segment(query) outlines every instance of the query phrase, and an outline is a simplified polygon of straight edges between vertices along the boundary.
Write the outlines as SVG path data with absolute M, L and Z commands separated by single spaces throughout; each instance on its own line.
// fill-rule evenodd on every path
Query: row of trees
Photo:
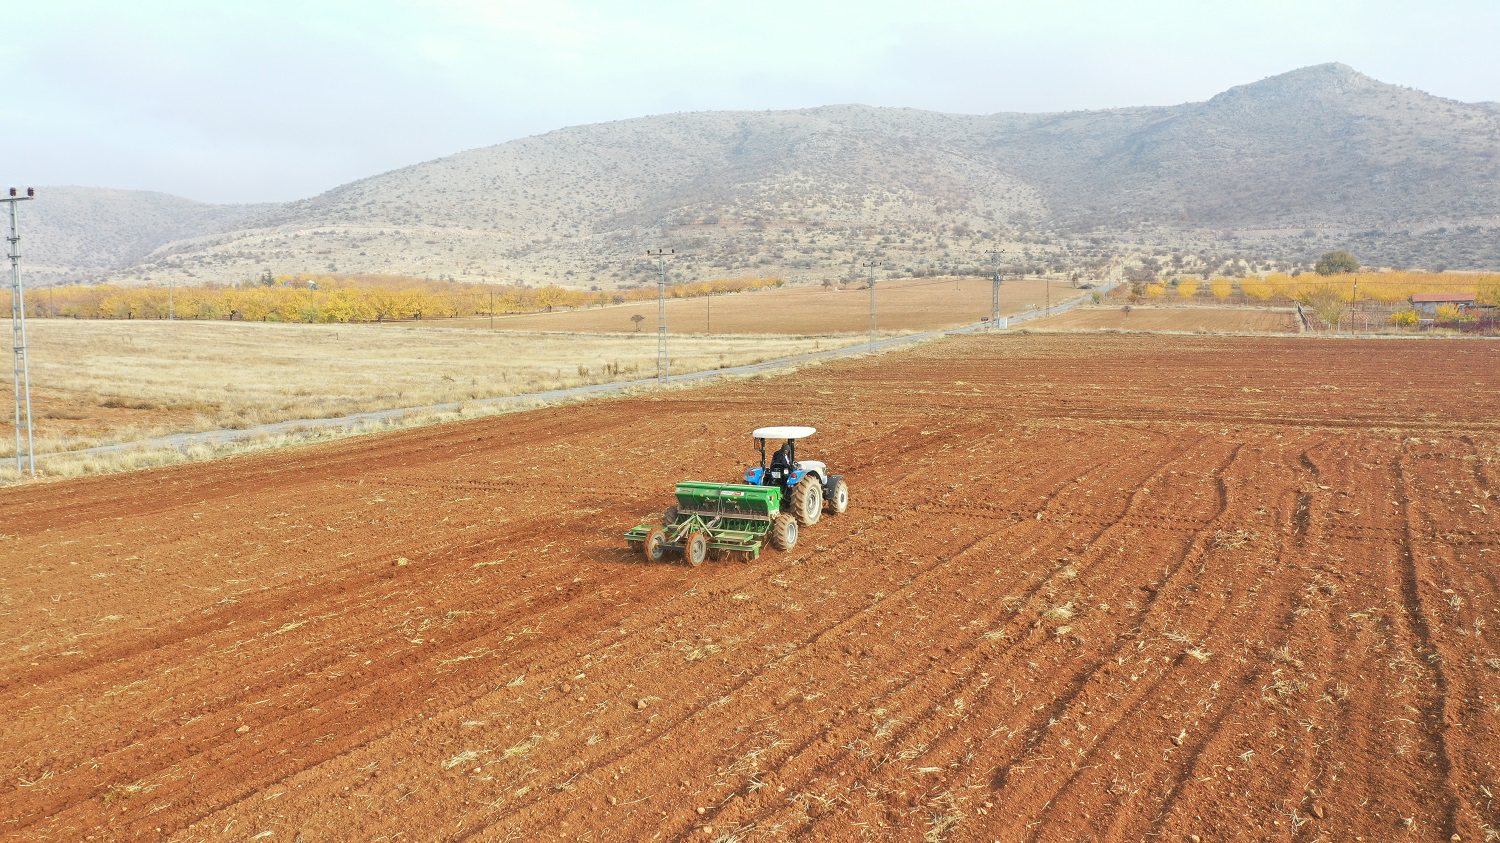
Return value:
M 1247 301 L 1264 304 L 1297 302 L 1328 325 L 1338 329 L 1350 319 L 1368 325 L 1381 321 L 1408 328 L 1420 323 L 1420 314 L 1408 304 L 1413 295 L 1425 293 L 1474 293 L 1478 304 L 1500 305 L 1500 274 L 1392 272 L 1365 273 L 1347 272 L 1328 275 L 1301 274 L 1297 276 L 1278 274 L 1234 280 L 1220 278 L 1202 282 L 1191 279 L 1176 279 L 1164 283 L 1132 284 L 1130 300 L 1170 301 L 1175 298 L 1191 299 L 1201 294 L 1205 285 L 1209 294 L 1222 302 L 1234 295 L 1236 285 Z M 1477 312 L 1446 303 L 1436 308 L 1435 323 L 1460 325 L 1476 321 Z
M 1329 276 L 1306 274 L 1295 276 L 1275 273 L 1260 277 L 1237 279 L 1218 278 L 1203 282 L 1191 279 L 1180 279 L 1137 286 L 1135 293 L 1148 299 L 1177 297 L 1192 298 L 1205 291 L 1220 301 L 1229 300 L 1237 286 L 1247 299 L 1260 303 L 1269 303 L 1275 300 L 1298 301 L 1308 306 L 1316 299 L 1328 297 L 1341 299 L 1349 303 L 1370 302 L 1397 304 L 1408 301 L 1414 294 L 1474 292 L 1478 303 L 1500 305 L 1500 274 L 1394 272 L 1352 273 Z
M 280 322 L 376 322 L 546 311 L 608 305 L 656 298 L 655 285 L 614 292 L 574 290 L 554 285 L 535 287 L 449 282 L 390 276 L 267 276 L 256 282 L 235 286 L 159 286 L 70 285 L 32 290 L 27 301 L 28 316 L 43 317 L 126 319 L 226 319 Z M 736 278 L 668 285 L 667 294 L 675 299 L 782 286 L 781 278 Z

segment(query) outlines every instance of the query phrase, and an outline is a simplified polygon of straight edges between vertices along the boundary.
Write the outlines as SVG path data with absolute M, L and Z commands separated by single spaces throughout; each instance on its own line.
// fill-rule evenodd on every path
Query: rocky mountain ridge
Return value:
M 687 113 L 573 127 L 425 162 L 350 183 L 308 199 L 271 206 L 205 206 L 159 195 L 113 196 L 114 209 L 84 215 L 70 229 L 53 219 L 58 205 L 36 202 L 33 252 L 54 276 L 241 281 L 263 272 L 370 272 L 607 287 L 641 281 L 640 257 L 646 248 L 676 248 L 679 274 L 775 274 L 798 278 L 851 274 L 872 258 L 888 272 L 933 272 L 982 266 L 1001 248 L 1007 260 L 1063 261 L 1087 253 L 1232 251 L 1289 261 L 1306 260 L 1328 247 L 1350 247 L 1371 263 L 1484 268 L 1500 264 L 1500 104 L 1463 103 L 1376 81 L 1340 64 L 1327 63 L 1229 89 L 1203 103 L 1067 113 L 966 115 L 845 104 L 797 111 Z M 44 247 L 45 226 L 68 236 Z

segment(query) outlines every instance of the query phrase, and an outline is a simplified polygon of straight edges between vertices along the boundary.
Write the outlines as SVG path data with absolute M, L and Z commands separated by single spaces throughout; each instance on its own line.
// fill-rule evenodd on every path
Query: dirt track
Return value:
M 20 840 L 1188 840 L 1482 840 L 1500 826 L 1500 646 L 1500 424 L 1494 417 L 1500 350 L 1496 343 L 1025 335 L 967 338 L 786 376 L 572 406 L 195 466 L 0 491 L 0 838 Z M 805 530 L 798 549 L 751 564 L 647 565 L 625 551 L 619 532 L 664 507 L 675 479 L 731 479 L 749 456 L 743 433 L 763 422 L 811 423 L 823 431 L 806 446 L 851 478 L 852 511 Z

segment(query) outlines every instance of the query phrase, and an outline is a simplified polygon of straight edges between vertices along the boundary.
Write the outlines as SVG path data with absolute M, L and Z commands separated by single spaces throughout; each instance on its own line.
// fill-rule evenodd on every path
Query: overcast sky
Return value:
M 1201 101 L 1225 89 L 1312 64 L 1340 61 L 1380 80 L 1463 101 L 1500 100 L 1500 3 L 1495 0 L 1141 0 L 847 0 L 806 0 L 609 2 L 594 0 L 16 0 L 0 10 L 5 91 L 0 100 L 0 178 L 10 185 L 77 185 L 156 190 L 212 202 L 280 201 L 308 197 L 349 181 L 460 151 L 576 125 L 677 111 L 804 108 L 837 102 L 960 112 L 1054 111 Z

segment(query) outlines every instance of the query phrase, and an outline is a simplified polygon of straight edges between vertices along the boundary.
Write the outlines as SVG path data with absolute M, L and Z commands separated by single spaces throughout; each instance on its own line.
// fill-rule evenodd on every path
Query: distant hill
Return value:
M 993 249 L 1004 249 L 1006 266 L 1078 260 L 1083 253 L 1127 249 L 1179 253 L 1207 263 L 1212 250 L 1304 261 L 1329 248 L 1348 247 L 1368 263 L 1493 268 L 1500 265 L 1500 105 L 1467 104 L 1372 80 L 1341 64 L 1325 64 L 1236 87 L 1199 104 L 1052 114 L 964 115 L 850 105 L 791 111 L 674 114 L 569 128 L 415 165 L 345 185 L 313 198 L 281 205 L 225 208 L 148 194 L 109 192 L 119 203 L 61 226 L 52 200 L 27 211 L 70 237 L 47 256 L 60 271 L 121 277 L 249 279 L 262 272 L 368 272 L 609 286 L 643 280 L 639 257 L 647 247 L 676 248 L 678 274 L 778 274 L 796 278 L 854 274 L 870 257 L 897 271 L 924 273 L 986 266 Z
M 45 283 L 54 280 L 88 278 L 139 263 L 162 244 L 189 236 L 233 227 L 270 206 L 264 205 L 212 205 L 162 193 L 83 187 L 47 187 L 39 190 L 39 198 L 21 208 L 20 234 L 26 277 Z

